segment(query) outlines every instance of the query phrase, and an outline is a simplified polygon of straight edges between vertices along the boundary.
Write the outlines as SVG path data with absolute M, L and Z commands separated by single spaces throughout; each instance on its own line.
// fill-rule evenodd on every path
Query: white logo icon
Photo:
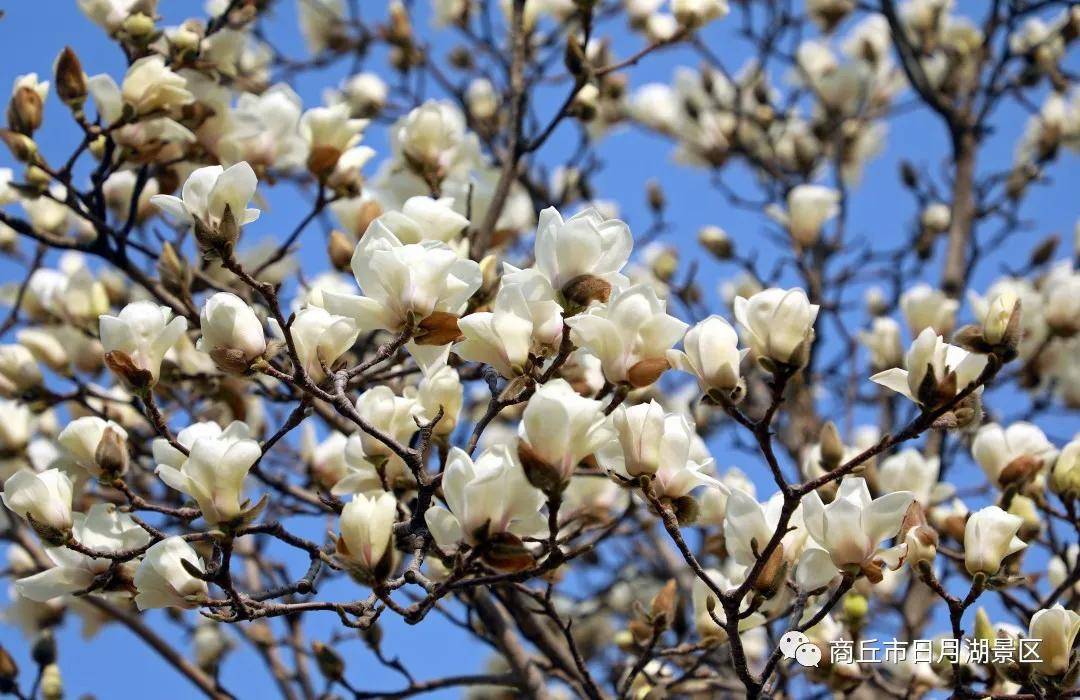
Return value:
M 813 644 L 805 634 L 795 630 L 790 630 L 782 636 L 779 643 L 779 647 L 784 657 L 788 659 L 793 659 L 799 664 L 805 667 L 816 667 L 821 660 L 821 649 Z

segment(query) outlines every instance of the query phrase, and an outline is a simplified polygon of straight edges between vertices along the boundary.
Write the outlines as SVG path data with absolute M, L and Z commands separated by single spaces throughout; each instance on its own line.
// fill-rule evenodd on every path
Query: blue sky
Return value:
M 620 128 L 604 138 L 597 152 L 604 165 L 594 182 L 598 198 L 617 200 L 623 217 L 638 232 L 650 223 L 644 200 L 645 181 L 655 177 L 665 189 L 672 232 L 665 240 L 682 249 L 687 259 L 699 253 L 692 243 L 700 226 L 715 223 L 728 231 L 740 251 L 759 250 L 766 270 L 777 250 L 766 234 L 770 223 L 762 214 L 734 208 L 711 186 L 705 173 L 672 163 L 670 142 L 634 129 Z M 889 121 L 888 150 L 869 164 L 851 202 L 849 234 L 888 249 L 903 243 L 917 214 L 914 200 L 899 187 L 897 172 L 902 157 L 936 174 L 942 172 L 948 145 L 940 123 L 924 111 L 905 110 Z M 123 56 L 76 8 L 73 0 L 0 1 L 6 15 L 0 21 L 0 86 L 9 85 L 17 75 L 33 71 L 49 76 L 55 56 L 67 44 L 75 49 L 88 73 L 123 74 Z M 152 687 L 172 698 L 197 697 L 190 687 L 120 626 L 109 625 L 89 645 L 79 640 L 77 627 L 70 618 L 60 633 L 62 670 L 71 696 L 90 691 L 103 698 L 142 694 Z M 433 616 L 417 628 L 408 628 L 390 614 L 384 616 L 386 652 L 426 678 L 480 669 L 488 653 L 455 628 Z M 1052 173 L 1053 187 L 1033 189 L 1024 212 L 1033 224 L 1030 233 L 1013 239 L 977 271 L 973 286 L 980 291 L 1002 273 L 1007 260 L 1025 258 L 1032 245 L 1048 233 L 1061 232 L 1066 255 L 1078 213 L 1074 194 L 1080 184 L 1080 171 L 1070 155 Z M 245 230 L 251 240 L 283 236 L 308 211 L 295 189 L 285 186 L 264 192 L 271 204 L 258 223 Z M 998 112 L 997 129 L 981 153 L 980 171 L 999 170 L 1012 161 L 1013 146 L 1027 119 L 1023 112 L 1011 106 Z M 247 697 L 274 690 L 271 682 L 249 650 L 232 656 L 223 669 L 224 686 Z M 358 641 L 344 645 L 353 684 L 366 689 L 399 687 L 400 679 L 376 662 Z M 78 137 L 62 105 L 52 96 L 39 140 L 47 156 L 62 160 Z M 631 87 L 654 81 L 668 81 L 675 66 L 698 64 L 690 51 L 677 49 L 652 56 L 630 72 Z M 297 35 L 294 2 L 282 0 L 274 14 L 270 35 L 287 55 L 299 58 L 307 53 Z M 291 83 L 309 107 L 320 102 L 323 88 L 336 84 L 346 74 L 346 60 Z M 733 67 L 740 67 L 747 46 L 734 38 L 730 26 L 720 23 L 706 29 L 703 39 Z M 718 304 L 717 284 L 738 272 L 702 257 L 700 280 L 715 309 L 730 317 Z M 303 268 L 312 272 L 325 266 L 321 230 L 309 228 L 300 255 Z M 575 145 L 574 130 L 565 124 L 540 156 L 545 163 L 556 165 Z M 717 445 L 715 451 L 719 468 L 736 464 L 757 478 L 763 471 L 755 460 Z M 642 44 L 620 26 L 608 24 L 599 33 L 613 36 L 615 55 L 624 57 Z M 15 652 L 20 665 L 29 666 L 25 643 L 14 629 L 0 625 L 0 643 Z M 162 9 L 169 21 L 202 13 L 201 2 L 168 0 Z M 324 638 L 337 628 L 336 617 L 327 615 L 311 619 L 308 630 L 315 638 Z M 555 109 L 566 88 L 561 85 L 536 96 L 541 115 Z M 183 633 L 159 612 L 152 612 L 153 625 L 171 639 L 186 644 Z M 320 592 L 333 599 L 358 597 L 353 584 L 339 581 Z M 386 153 L 386 129 L 374 124 L 364 138 L 382 155 Z M 756 194 L 748 174 L 737 166 L 729 182 L 748 195 Z M 1055 437 L 1069 437 L 1078 428 L 1074 415 L 1055 420 Z M 3 283 L 21 279 L 19 268 L 3 260 L 0 269 Z M 924 277 L 934 282 L 940 275 L 940 258 L 926 262 Z M 424 1 L 419 1 L 418 29 L 427 32 Z M 377 54 L 367 68 L 381 72 L 383 57 Z M 961 11 L 982 7 L 982 2 L 959 2 Z M 847 298 L 858 301 L 862 294 L 856 287 Z M 766 480 L 759 480 L 763 493 L 771 493 Z M 456 691 L 431 697 L 456 697 Z

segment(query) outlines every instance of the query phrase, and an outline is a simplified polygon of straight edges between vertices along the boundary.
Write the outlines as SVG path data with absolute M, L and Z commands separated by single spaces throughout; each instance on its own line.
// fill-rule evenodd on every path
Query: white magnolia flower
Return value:
M 308 147 L 299 133 L 299 124 L 303 109 L 301 99 L 287 84 L 276 84 L 260 95 L 245 92 L 239 96 L 236 107 L 228 113 L 228 120 L 218 144 L 218 153 L 224 166 L 247 162 L 260 172 L 272 167 L 288 170 L 303 166 L 308 153 Z
M 190 448 L 190 453 L 179 468 L 166 464 L 159 464 L 154 471 L 167 485 L 192 497 L 197 503 L 206 522 L 212 526 L 237 520 L 242 515 L 247 503 L 241 501 L 245 477 L 251 468 L 263 455 L 257 441 L 245 438 L 238 438 L 236 433 L 222 433 L 217 436 L 206 435 L 195 438 Z
M 658 298 L 654 289 L 646 285 L 635 285 L 614 293 L 606 304 L 593 306 L 587 312 L 567 319 L 566 323 L 571 329 L 571 340 L 599 358 L 606 379 L 613 383 L 627 383 L 635 387 L 647 386 L 657 380 L 661 373 L 668 368 L 667 351 L 684 335 L 688 325 L 665 312 L 666 304 Z
M 1080 438 L 1074 437 L 1074 439 L 1065 445 L 1056 459 L 1052 470 L 1051 487 L 1056 493 L 1065 494 L 1080 494 Z
M 226 169 L 221 166 L 209 166 L 197 169 L 186 179 L 182 192 L 182 199 L 169 195 L 155 195 L 150 201 L 180 222 L 193 227 L 199 225 L 210 231 L 217 231 L 222 224 L 227 208 L 236 226 L 242 226 L 258 219 L 261 211 L 247 207 L 257 188 L 257 178 L 251 166 L 245 162 L 239 162 Z
M 35 424 L 35 416 L 27 404 L 14 400 L 2 400 L 0 404 L 0 449 L 9 454 L 18 454 L 24 450 L 32 437 Z
M 361 133 L 368 124 L 368 120 L 352 118 L 348 104 L 339 104 L 329 107 L 318 107 L 307 110 L 299 121 L 299 133 L 309 148 L 308 167 L 317 176 L 324 177 L 332 171 L 341 156 L 361 140 Z
M 210 354 L 219 366 L 230 371 L 246 371 L 252 361 L 263 355 L 267 347 L 262 324 L 249 304 L 236 295 L 226 292 L 219 292 L 210 297 L 204 305 L 200 315 L 200 326 L 202 335 L 197 344 L 197 349 Z
M 698 458 L 695 442 L 697 437 L 684 416 L 680 414 L 666 414 L 660 405 L 654 400 L 647 404 L 638 404 L 631 407 L 619 406 L 611 416 L 612 424 L 619 442 L 610 442 L 598 452 L 597 457 L 601 466 L 627 478 L 635 478 L 642 475 L 652 475 L 654 488 L 660 496 L 679 498 L 687 495 L 698 486 L 707 485 L 719 488 L 726 488 L 719 482 L 704 472 L 713 465 L 711 457 Z
M 882 370 L 897 367 L 903 361 L 903 349 L 901 341 L 901 328 L 896 321 L 888 317 L 879 316 L 874 319 L 869 330 L 859 332 L 859 339 L 868 350 L 871 358 L 871 364 L 875 369 Z
M 310 52 L 316 54 L 334 46 L 343 37 L 347 25 L 344 0 L 297 0 L 300 30 Z
M 912 334 L 918 335 L 927 328 L 933 329 L 938 335 L 947 335 L 954 329 L 956 313 L 959 307 L 959 302 L 927 284 L 922 283 L 914 286 L 903 293 L 900 298 L 900 308 Z
M 439 547 L 445 551 L 453 551 L 460 541 L 475 544 L 491 536 L 506 533 L 519 537 L 536 534 L 546 529 L 546 519 L 540 512 L 545 500 L 544 495 L 529 484 L 512 448 L 506 445 L 500 445 L 486 451 L 474 461 L 462 450 L 455 447 L 450 450 L 443 476 L 442 487 L 447 507 L 433 506 L 425 513 L 425 520 Z
M 127 431 L 115 422 L 96 416 L 85 416 L 76 419 L 67 425 L 57 437 L 57 441 L 77 464 L 88 471 L 92 476 L 99 477 L 105 474 L 117 476 L 120 465 L 127 467 Z
M 1041 429 L 1031 423 L 1018 421 L 1005 428 L 993 422 L 980 427 L 972 443 L 972 456 L 993 484 L 1003 486 L 1045 472 L 1055 460 L 1058 452 Z
M 365 431 L 358 431 L 349 438 L 344 456 L 351 470 L 332 489 L 335 494 L 364 492 L 374 490 L 384 490 L 384 480 L 387 488 L 391 488 L 403 479 L 412 477 L 402 459 L 386 443 Z M 397 396 L 389 386 L 379 385 L 364 391 L 356 401 L 356 413 L 369 425 L 401 444 L 408 444 L 412 435 L 418 430 L 417 419 L 423 410 L 414 396 Z
M 882 550 L 881 545 L 886 540 L 896 536 L 905 514 L 915 497 L 911 491 L 892 492 L 873 500 L 864 479 L 857 477 L 846 477 L 841 483 L 836 498 L 826 506 L 816 491 L 811 492 L 803 502 L 803 518 L 810 536 L 829 553 L 834 564 L 842 570 L 851 569 L 864 572 L 873 581 L 880 580 L 882 566 L 895 570 L 902 562 L 906 549 L 906 544 Z
M 175 440 L 189 451 L 196 441 L 201 438 L 219 438 L 233 442 L 252 438 L 250 426 L 242 421 L 233 421 L 224 430 L 217 422 L 211 421 L 194 423 L 178 432 Z M 176 448 L 166 438 L 156 438 L 152 443 L 152 455 L 156 464 L 164 464 L 179 470 L 187 459 L 185 454 Z
M 671 0 L 671 9 L 677 21 L 684 27 L 692 29 L 697 28 L 711 21 L 725 17 L 730 11 L 727 0 Z
M 820 238 L 824 224 L 839 213 L 839 193 L 833 189 L 819 185 L 803 184 L 792 188 L 787 194 L 787 211 L 769 210 L 770 215 L 787 228 L 793 240 L 802 246 L 809 247 L 815 245 Z
M 1026 543 L 1016 536 L 1023 522 L 1022 518 L 1007 512 L 996 506 L 989 506 L 971 514 L 966 523 L 964 533 L 964 545 L 965 567 L 970 574 L 982 573 L 988 576 L 995 576 L 1000 569 L 1005 558 L 1027 547 Z
M 337 431 L 330 432 L 320 443 L 317 439 L 314 426 L 310 423 L 305 422 L 302 427 L 300 442 L 300 456 L 308 466 L 312 481 L 324 490 L 329 490 L 349 471 L 345 456 L 345 451 L 348 440 L 346 435 Z
M 354 345 L 360 332 L 353 319 L 331 314 L 325 309 L 318 306 L 308 306 L 297 313 L 290 329 L 297 353 L 309 377 L 318 383 L 327 377 L 322 366 L 332 367 L 337 360 Z M 271 328 L 278 338 L 284 338 L 283 332 L 275 319 L 270 319 Z
M 41 385 L 43 377 L 33 353 L 21 343 L 0 345 L 0 396 L 11 398 L 22 394 Z
M 813 325 L 817 317 L 820 306 L 810 303 L 804 291 L 797 288 L 787 290 L 772 288 L 754 294 L 748 299 L 740 296 L 735 298 L 733 307 L 737 321 L 749 332 L 751 348 L 759 358 L 767 358 L 783 364 L 801 365 L 814 337 Z
M 556 209 L 548 208 L 541 212 L 537 228 L 535 244 L 536 267 L 550 281 L 553 288 L 565 294 L 571 291 L 567 289 L 568 284 L 587 277 L 601 279 L 609 288 L 623 286 L 625 278 L 620 272 L 629 258 L 633 244 L 633 238 L 628 226 L 619 219 L 607 219 L 594 207 L 583 210 L 565 221 Z
M 393 527 L 396 517 L 397 499 L 392 493 L 383 492 L 369 497 L 358 493 L 343 507 L 339 519 L 340 536 L 336 541 L 335 556 L 362 577 L 378 580 L 385 578 L 391 572 L 396 561 L 396 551 L 393 546 Z
M 1074 642 L 1080 630 L 1080 613 L 1064 608 L 1060 603 L 1050 608 L 1039 610 L 1032 616 L 1029 625 L 1028 639 L 1039 640 L 1035 657 L 1034 670 L 1044 676 L 1057 676 L 1065 673 L 1070 666 Z
M 137 115 L 143 115 L 155 112 L 173 112 L 194 101 L 194 97 L 187 87 L 187 80 L 166 66 L 164 57 L 159 55 L 150 55 L 135 61 L 128 69 L 121 86 L 121 94 L 125 103 L 131 106 Z
M 46 553 L 55 565 L 51 568 L 15 582 L 20 594 L 32 600 L 43 602 L 62 595 L 85 591 L 93 585 L 97 577 L 109 571 L 114 562 L 107 558 L 92 557 L 62 546 L 46 548 Z M 149 543 L 149 534 L 128 515 L 120 512 L 112 504 L 99 503 L 92 505 L 86 514 L 78 513 L 73 514 L 72 535 L 77 542 L 95 551 L 113 553 L 139 548 Z M 136 563 L 130 561 L 121 564 L 115 574 L 120 582 L 130 578 Z
M 460 257 L 444 243 L 436 241 L 403 244 L 385 222 L 377 219 L 368 229 L 352 257 L 352 270 L 364 296 L 337 294 L 328 290 L 322 294 L 327 311 L 354 319 L 358 328 L 364 331 L 382 329 L 397 333 L 414 324 L 421 332 L 406 347 L 426 372 L 445 364 L 453 334 L 444 339 L 442 326 L 450 320 L 442 315 L 456 316 L 464 310 L 468 300 L 482 283 L 482 274 L 478 263 Z M 432 330 L 433 341 L 424 341 L 422 332 Z M 424 322 L 436 323 L 429 329 Z
M 741 488 L 735 487 L 729 489 L 724 520 L 724 533 L 729 553 L 734 561 L 741 566 L 749 567 L 755 564 L 760 553 L 771 539 L 779 523 L 783 504 L 781 494 L 774 495 L 764 505 L 758 502 L 751 493 Z M 806 543 L 807 532 L 803 524 L 803 510 L 800 505 L 789 520 L 790 530 L 781 541 L 783 559 L 789 562 L 797 561 Z
M 464 400 L 464 390 L 457 371 L 452 367 L 444 366 L 421 380 L 417 387 L 416 398 L 421 411 L 419 418 L 425 422 L 432 421 L 441 409 L 442 415 L 434 430 L 435 435 L 449 435 L 456 427 Z
M 106 362 L 125 379 L 133 384 L 146 386 L 156 383 L 164 355 L 176 343 L 187 328 L 187 320 L 182 317 L 173 318 L 171 309 L 148 301 L 139 301 L 126 305 L 117 316 L 105 315 L 100 316 L 100 340 L 106 355 Z M 135 375 L 143 372 L 148 373 L 149 381 Z
M 39 533 L 48 540 L 55 542 L 62 542 L 67 532 L 71 529 L 73 521 L 72 510 L 72 481 L 62 470 L 54 468 L 39 473 L 26 469 L 21 469 L 4 481 L 4 489 L 0 497 L 9 510 L 20 517 L 34 522 Z
M 139 12 L 151 16 L 156 15 L 157 0 L 77 0 L 78 7 L 89 19 L 110 33 L 118 28 L 129 15 Z
M 907 397 L 917 403 L 925 405 L 950 399 L 952 395 L 942 395 L 943 389 L 951 389 L 954 394 L 962 391 L 980 375 L 987 363 L 987 356 L 971 353 L 961 348 L 948 344 L 931 328 L 925 328 L 912 344 L 904 359 L 905 369 L 892 368 L 871 376 L 871 380 Z M 955 374 L 955 385 L 950 381 Z
M 340 91 L 335 97 L 344 101 L 350 106 L 353 115 L 364 118 L 372 117 L 381 111 L 386 104 L 389 88 L 378 74 L 371 72 L 362 72 L 347 78 L 341 85 Z
M 474 135 L 467 135 L 464 115 L 455 105 L 445 101 L 428 101 L 412 110 L 393 125 L 390 132 L 391 148 L 397 159 L 409 165 L 414 170 L 431 175 L 440 180 L 453 170 L 472 161 L 477 148 Z
M 948 485 L 939 482 L 940 460 L 938 456 L 924 456 L 918 449 L 910 448 L 898 452 L 884 459 L 878 467 L 877 474 L 877 484 L 881 493 L 890 493 L 904 490 L 913 492 L 916 501 L 926 508 L 940 502 L 952 494 L 952 488 Z
M 581 396 L 562 378 L 551 380 L 539 388 L 528 401 L 519 424 L 519 452 L 528 477 L 533 484 L 539 486 L 546 476 L 566 485 L 578 464 L 612 438 L 603 409 L 602 402 Z M 553 471 L 554 474 L 541 475 L 532 473 L 533 467 L 539 471 Z M 534 465 L 534 460 L 540 461 L 541 465 Z
M 696 376 L 703 391 L 718 390 L 730 393 L 740 387 L 740 363 L 749 350 L 738 350 L 738 334 L 726 320 L 716 315 L 712 315 L 690 328 L 683 338 L 684 351 L 670 350 L 665 354 L 671 366 Z
M 170 607 L 190 609 L 198 607 L 208 594 L 207 583 L 188 572 L 182 562 L 186 562 L 199 570 L 204 570 L 204 563 L 195 550 L 181 537 L 173 536 L 156 543 L 147 550 L 134 575 L 134 581 L 137 591 L 135 602 L 140 610 Z
M 458 324 L 464 339 L 453 347 L 454 352 L 464 359 L 481 362 L 490 365 L 504 377 L 509 378 L 522 373 L 530 354 L 541 356 L 548 355 L 559 346 L 563 331 L 563 310 L 555 299 L 555 293 L 546 277 L 534 268 L 520 270 L 504 263 L 504 271 L 500 287 L 490 312 L 477 312 L 461 318 Z

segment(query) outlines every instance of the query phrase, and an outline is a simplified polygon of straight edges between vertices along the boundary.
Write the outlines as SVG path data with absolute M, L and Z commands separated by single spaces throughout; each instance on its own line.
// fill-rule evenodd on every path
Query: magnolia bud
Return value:
M 123 22 L 121 26 L 123 30 L 129 37 L 136 38 L 140 38 L 145 37 L 150 34 L 155 30 L 155 23 L 153 19 L 147 15 L 140 12 L 129 15 Z
M 33 139 L 23 134 L 13 130 L 0 130 L 0 137 L 11 152 L 13 157 L 20 162 L 29 163 L 35 160 L 38 151 L 37 146 Z
M 583 307 L 588 306 L 592 301 L 607 302 L 612 290 L 612 285 L 604 279 L 591 275 L 585 274 L 574 278 L 567 282 L 562 291 L 564 297 L 569 301 Z
M 329 646 L 317 640 L 311 642 L 312 651 L 316 661 L 319 670 L 327 680 L 336 682 L 341 680 L 344 674 L 345 668 L 345 662 L 342 656 Z
M 328 242 L 328 256 L 333 266 L 340 271 L 349 271 L 351 260 L 355 246 L 343 232 L 334 229 L 330 234 Z
M 63 696 L 63 684 L 58 664 L 53 663 L 48 665 L 43 669 L 39 685 L 41 695 L 44 700 L 62 700 Z
M 698 238 L 699 243 L 711 253 L 719 259 L 724 260 L 731 258 L 733 254 L 733 245 L 731 240 L 722 228 L 715 226 L 706 226 L 699 230 Z
M 87 86 L 86 77 L 76 53 L 68 46 L 58 56 L 54 67 L 56 90 L 59 97 L 67 106 L 73 110 L 81 109 L 87 97 Z
M 869 604 L 867 598 L 859 593 L 851 592 L 845 596 L 842 607 L 845 620 L 853 627 L 860 627 L 868 614 L 869 608 Z
M 677 609 L 677 585 L 675 579 L 670 579 L 653 598 L 650 609 L 650 617 L 655 630 L 669 628 L 674 620 Z
M 14 660 L 4 647 L 0 646 L 0 694 L 11 694 L 16 687 L 15 682 L 18 676 L 18 666 Z
M 29 136 L 41 126 L 43 115 L 44 104 L 41 95 L 33 88 L 25 85 L 16 88 L 10 100 L 7 115 L 9 129 Z
M 819 438 L 822 467 L 826 470 L 831 470 L 839 466 L 844 458 L 845 454 L 845 447 L 840 437 L 837 429 L 835 425 L 832 421 L 828 421 L 822 427 Z

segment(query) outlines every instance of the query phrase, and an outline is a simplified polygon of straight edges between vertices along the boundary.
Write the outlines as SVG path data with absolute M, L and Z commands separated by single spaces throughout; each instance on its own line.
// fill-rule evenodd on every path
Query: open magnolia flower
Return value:
M 352 257 L 352 270 L 364 296 L 340 294 L 325 290 L 323 297 L 326 309 L 332 313 L 352 318 L 362 331 L 383 329 L 397 334 L 410 327 L 416 331 L 408 345 L 409 351 L 426 372 L 435 369 L 446 361 L 450 343 L 458 338 L 458 318 L 468 300 L 481 284 L 481 270 L 476 262 L 462 258 L 445 244 L 437 241 L 403 244 L 388 226 L 393 221 L 376 219 L 368 229 Z
M 624 285 L 625 277 L 619 273 L 628 261 L 633 244 L 633 239 L 627 224 L 617 219 L 606 219 L 597 208 L 589 208 L 565 220 L 554 208 L 547 208 L 540 213 L 535 245 L 536 267 L 568 301 L 585 306 L 594 301 L 606 301 L 612 289 Z
M 202 435 L 194 439 L 187 456 L 178 468 L 166 463 L 157 465 L 155 473 L 169 486 L 190 496 L 196 501 L 203 517 L 211 525 L 226 525 L 256 516 L 259 504 L 249 511 L 246 501 L 241 501 L 245 477 L 250 469 L 261 458 L 262 453 L 256 441 L 242 437 L 244 430 L 237 428 L 221 432 L 218 436 Z
M 327 377 L 325 368 L 333 369 L 339 358 L 349 350 L 356 341 L 360 331 L 353 319 L 333 314 L 318 306 L 310 305 L 297 313 L 290 328 L 297 354 L 308 376 L 318 383 Z M 269 324 L 275 336 L 284 340 L 284 333 L 275 319 L 270 319 Z
M 771 539 L 781 519 L 782 499 L 780 493 L 771 498 L 763 505 L 748 493 L 738 488 L 731 488 L 728 493 L 725 515 L 723 519 L 725 539 L 734 562 L 743 567 L 753 567 Z M 775 590 L 791 565 L 798 560 L 807 542 L 807 531 L 803 523 L 803 515 L 801 505 L 793 512 L 788 525 L 789 529 L 764 565 L 755 586 L 759 590 Z
M 562 489 L 569 483 L 575 469 L 582 460 L 593 454 L 612 437 L 601 402 L 581 396 L 564 379 L 555 379 L 543 385 L 529 401 L 519 425 L 518 454 L 527 477 L 533 485 L 546 492 Z
M 688 327 L 686 323 L 666 313 L 666 304 L 658 298 L 654 289 L 648 286 L 637 285 L 614 292 L 607 303 L 591 307 L 587 312 L 568 318 L 565 323 L 571 328 L 571 340 L 599 358 L 604 375 L 609 382 L 639 388 L 653 384 L 668 367 L 667 353 L 683 335 Z
M 892 492 L 873 500 L 864 479 L 857 477 L 845 477 L 834 500 L 826 506 L 816 491 L 809 493 L 803 504 L 803 519 L 808 533 L 831 557 L 833 564 L 842 571 L 866 575 L 873 583 L 881 580 L 883 567 L 896 570 L 902 562 L 906 551 L 906 544 L 882 548 L 883 542 L 897 535 L 905 514 L 916 496 L 909 491 Z
M 164 356 L 176 343 L 187 328 L 187 319 L 173 316 L 171 309 L 148 301 L 129 303 L 117 316 L 105 315 L 100 316 L 100 337 L 107 365 L 124 383 L 137 390 L 144 390 L 156 384 Z
M 540 511 L 545 499 L 542 493 L 529 484 L 512 448 L 504 445 L 485 451 L 475 461 L 460 448 L 451 448 L 442 482 L 446 507 L 432 506 L 425 514 L 425 520 L 440 548 L 446 552 L 453 551 L 461 541 L 475 546 L 485 542 L 489 543 L 488 555 L 493 565 L 514 568 L 527 564 L 531 556 L 521 543 L 520 537 L 538 534 L 546 528 L 545 518 Z
M 110 571 L 114 561 L 105 557 L 94 557 L 59 546 L 47 548 L 46 553 L 55 566 L 16 582 L 16 587 L 20 594 L 32 600 L 43 602 L 62 595 L 78 593 L 89 590 L 99 577 Z M 75 513 L 73 517 L 72 535 L 77 542 L 97 552 L 116 553 L 139 548 L 151 542 L 149 534 L 128 515 L 120 512 L 110 504 L 99 503 L 92 506 L 86 514 Z M 110 580 L 110 589 L 123 592 L 131 586 L 135 562 L 129 561 L 121 564 Z
M 952 399 L 980 376 L 988 361 L 986 356 L 972 353 L 948 343 L 931 328 L 924 328 L 912 344 L 904 359 L 905 369 L 894 368 L 872 375 L 871 380 L 907 397 L 927 409 L 932 409 Z
M 227 253 L 235 243 L 239 234 L 239 228 L 258 219 L 260 214 L 258 209 L 248 208 L 248 204 L 254 195 L 258 184 L 257 177 L 248 162 L 240 162 L 226 169 L 221 166 L 208 166 L 194 170 L 183 185 L 182 198 L 169 195 L 156 195 L 151 198 L 151 202 L 183 224 L 193 227 L 200 240 L 210 247 L 216 247 Z
M 207 598 L 208 590 L 207 583 L 190 572 L 184 563 L 199 571 L 204 570 L 204 564 L 193 548 L 182 537 L 174 536 L 157 542 L 147 550 L 134 574 L 134 584 L 137 591 L 135 602 L 140 610 L 169 607 L 184 608 L 196 608 Z

